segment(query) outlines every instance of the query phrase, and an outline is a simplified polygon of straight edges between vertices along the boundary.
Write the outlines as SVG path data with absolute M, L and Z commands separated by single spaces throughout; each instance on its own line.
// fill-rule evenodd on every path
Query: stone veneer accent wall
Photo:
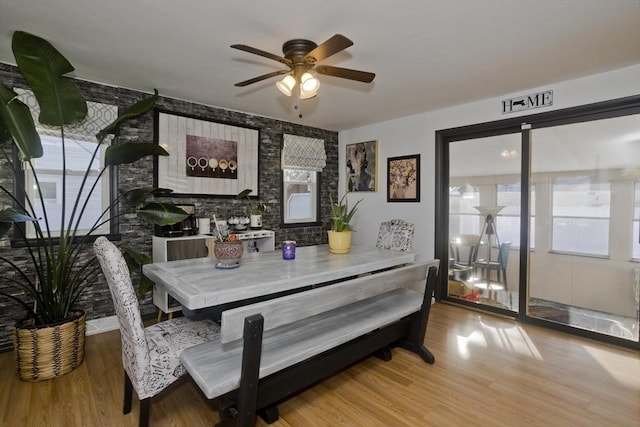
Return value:
M 259 191 L 261 199 L 268 203 L 269 209 L 263 218 L 263 227 L 276 231 L 276 247 L 283 240 L 294 239 L 300 246 L 327 243 L 326 232 L 330 227 L 329 194 L 338 194 L 338 132 L 315 128 L 164 97 L 160 97 L 156 107 L 164 110 L 244 126 L 254 127 L 260 129 L 259 154 Z M 282 140 L 284 133 L 323 139 L 327 156 L 327 166 L 321 175 L 320 185 L 322 226 L 312 227 L 281 228 L 281 183 L 280 160 Z M 108 103 L 124 108 L 149 95 L 136 91 L 78 80 L 78 86 L 87 100 Z M 162 200 L 183 203 L 193 203 L 196 207 L 196 216 L 210 216 L 213 212 L 220 218 L 226 218 L 234 213 L 243 212 L 248 203 L 232 198 L 166 198 Z M 88 320 L 114 315 L 113 306 L 106 283 L 101 276 L 99 281 L 86 289 L 78 306 L 86 311 Z M 120 223 L 121 241 L 137 250 L 151 253 L 153 229 L 150 225 L 139 221 L 133 211 L 125 214 Z M 119 168 L 119 188 L 128 188 L 153 185 L 153 161 L 149 158 Z M 0 297 L 0 350 L 11 349 L 11 331 L 16 321 L 25 315 L 21 308 L 11 299 Z M 149 113 L 129 123 L 122 130 L 121 140 L 148 142 L 153 141 L 153 113 Z M 0 82 L 8 87 L 27 87 L 18 69 L 11 65 L 0 63 Z M 26 250 L 11 248 L 9 238 L 0 239 L 0 253 L 20 265 L 29 266 Z M 12 187 L 13 175 L 5 160 L 0 157 L 0 181 L 8 188 Z M 141 311 L 145 317 L 157 312 L 149 292 L 141 302 Z M 14 289 L 5 281 L 1 281 L 0 286 L 1 291 L 18 293 L 19 289 Z M 11 202 L 4 194 L 0 194 L 0 208 L 8 207 Z M 92 250 L 88 250 L 84 256 L 94 257 Z M 6 271 L 1 271 L 0 276 L 6 276 Z

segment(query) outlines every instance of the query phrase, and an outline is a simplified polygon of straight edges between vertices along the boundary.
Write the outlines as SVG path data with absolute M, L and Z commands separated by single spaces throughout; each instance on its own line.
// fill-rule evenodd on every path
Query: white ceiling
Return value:
M 338 131 L 490 97 L 499 96 L 640 63 L 640 0 L 357 0 L 341 1 L 319 0 L 0 0 L 0 61 L 15 64 L 10 48 L 11 34 L 16 30 L 28 31 L 52 42 L 76 67 L 76 77 L 144 91 L 157 88 L 162 95 Z M 322 75 L 319 97 L 303 102 L 303 119 L 298 118 L 291 101 L 275 88 L 276 77 L 244 88 L 234 87 L 234 83 L 283 68 L 276 61 L 232 49 L 231 44 L 245 44 L 282 56 L 281 43 L 294 38 L 307 38 L 319 44 L 339 32 L 352 40 L 355 45 L 321 63 L 373 72 L 377 75 L 372 85 Z

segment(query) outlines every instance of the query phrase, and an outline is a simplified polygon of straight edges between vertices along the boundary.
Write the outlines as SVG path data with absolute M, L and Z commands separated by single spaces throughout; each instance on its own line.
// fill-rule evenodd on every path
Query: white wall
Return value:
M 346 168 L 345 151 L 346 144 L 377 139 L 379 143 L 379 156 L 377 168 L 378 179 L 378 191 L 374 193 L 357 193 L 349 196 L 350 202 L 364 198 L 352 224 L 357 231 L 352 238 L 354 244 L 375 245 L 379 223 L 385 219 L 402 218 L 416 224 L 416 237 L 413 250 L 423 259 L 434 258 L 435 174 L 434 170 L 435 142 L 435 132 L 444 129 L 481 123 L 560 109 L 640 94 L 640 64 L 614 71 L 526 90 L 518 93 L 506 94 L 493 98 L 344 131 L 339 133 L 340 190 L 345 191 L 345 172 Z M 419 203 L 386 203 L 386 158 L 407 155 L 421 153 L 421 194 Z M 502 115 L 501 100 L 546 90 L 553 90 L 554 106 L 525 112 Z M 421 96 L 430 96 L 427 92 Z

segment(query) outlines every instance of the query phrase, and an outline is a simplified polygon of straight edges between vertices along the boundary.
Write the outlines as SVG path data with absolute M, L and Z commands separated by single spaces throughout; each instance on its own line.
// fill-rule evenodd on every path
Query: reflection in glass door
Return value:
M 449 145 L 449 265 L 448 296 L 454 298 L 503 310 L 518 311 L 521 177 L 521 137 L 518 133 L 454 142 Z
M 535 188 L 536 197 L 532 202 L 532 212 L 538 212 L 534 228 L 534 215 L 530 216 L 531 239 L 536 245 L 529 258 L 529 285 L 527 316 L 627 340 L 638 341 L 640 266 L 639 222 L 640 212 L 640 115 L 626 116 L 533 130 L 531 134 L 531 181 Z

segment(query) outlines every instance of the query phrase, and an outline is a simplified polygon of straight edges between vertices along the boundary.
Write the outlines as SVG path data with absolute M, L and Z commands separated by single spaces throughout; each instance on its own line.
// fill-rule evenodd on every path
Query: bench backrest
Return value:
M 221 342 L 226 343 L 242 338 L 245 317 L 260 313 L 264 318 L 264 331 L 268 330 L 356 302 L 399 288 L 409 288 L 420 292 L 424 292 L 428 268 L 438 264 L 437 260 L 410 265 L 365 276 L 261 302 L 224 311 L 221 317 Z

